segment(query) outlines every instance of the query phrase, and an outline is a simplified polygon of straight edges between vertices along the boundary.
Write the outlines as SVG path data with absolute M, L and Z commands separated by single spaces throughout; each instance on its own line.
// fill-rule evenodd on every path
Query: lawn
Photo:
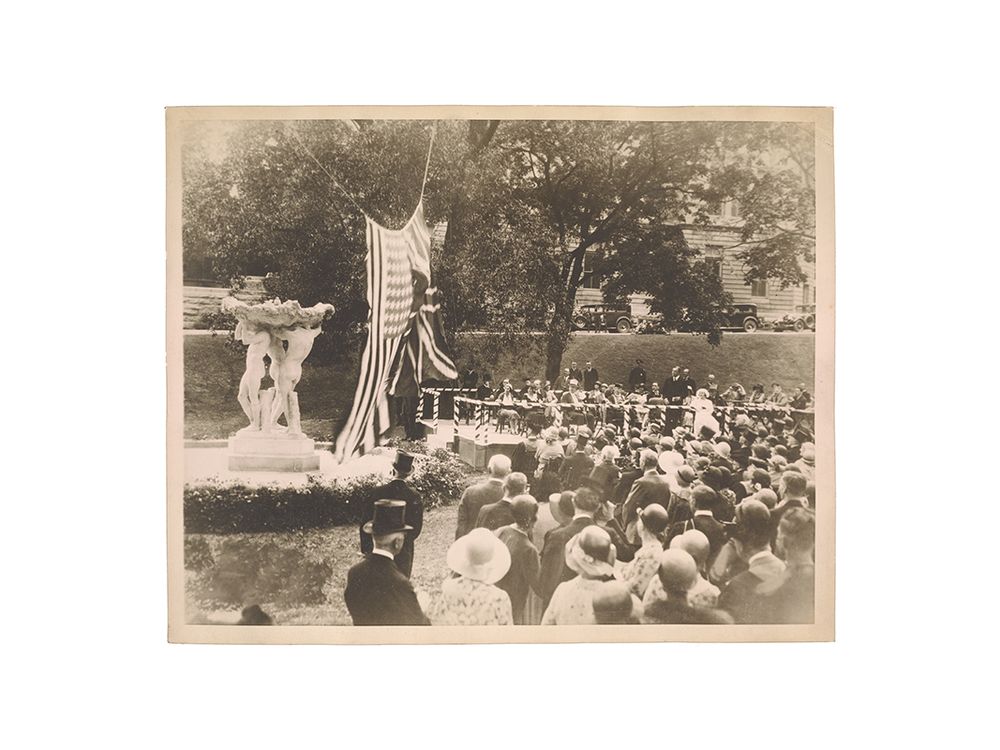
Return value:
M 350 625 L 351 621 L 343 600 L 347 571 L 360 558 L 357 526 L 345 526 L 290 533 L 212 535 L 190 534 L 185 536 L 187 618 L 189 622 L 224 621 L 235 616 L 242 607 L 257 603 L 280 625 Z M 415 588 L 425 590 L 433 599 L 440 595 L 440 584 L 449 573 L 445 565 L 446 552 L 454 537 L 456 518 L 456 505 L 427 510 L 422 532 L 416 543 L 412 580 Z
M 575 360 L 581 367 L 590 358 L 604 381 L 624 382 L 637 356 L 644 360 L 648 376 L 662 382 L 673 364 L 689 367 L 696 382 L 702 383 L 711 372 L 723 388 L 736 381 L 748 388 L 754 383 L 780 382 L 788 391 L 800 382 L 813 383 L 815 368 L 815 340 L 813 334 L 725 333 L 720 347 L 711 347 L 703 336 L 676 333 L 667 335 L 575 334 L 562 362 L 564 366 Z M 244 367 L 244 355 L 225 345 L 224 334 L 217 336 L 185 336 L 185 438 L 225 438 L 246 424 L 235 396 Z M 304 432 L 317 439 L 331 439 L 349 408 L 357 377 L 355 359 L 347 356 L 342 364 L 325 367 L 306 361 L 298 388 Z M 492 372 L 496 380 L 509 376 L 517 382 L 527 377 L 543 377 L 544 361 L 540 352 L 528 350 L 503 355 Z M 463 364 L 463 341 L 470 342 L 471 333 L 458 336 L 456 359 Z

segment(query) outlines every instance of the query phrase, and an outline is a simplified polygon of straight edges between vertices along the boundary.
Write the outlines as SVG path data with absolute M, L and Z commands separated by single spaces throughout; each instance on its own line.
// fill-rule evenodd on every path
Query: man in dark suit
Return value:
M 480 509 L 475 526 L 486 528 L 491 531 L 495 531 L 501 527 L 513 523 L 514 519 L 512 512 L 512 498 L 525 494 L 527 487 L 527 476 L 520 472 L 512 472 L 506 478 L 504 484 L 504 494 L 498 502 L 485 505 Z
M 689 368 L 683 368 L 681 380 L 684 385 L 686 393 L 685 396 L 693 396 L 697 391 L 697 385 L 695 381 L 691 376 Z
M 474 528 L 480 511 L 484 505 L 498 502 L 504 495 L 504 482 L 511 470 L 510 458 L 503 454 L 496 454 L 490 458 L 488 465 L 489 476 L 487 480 L 468 487 L 464 492 L 459 502 L 455 539 L 462 537 Z
M 696 529 L 704 533 L 709 541 L 710 548 L 708 560 L 709 566 L 728 539 L 724 525 L 717 520 L 713 513 L 713 508 L 718 504 L 719 500 L 717 493 L 706 485 L 696 485 L 692 490 L 693 516 L 687 520 L 675 523 L 670 527 L 667 537 L 668 542 L 689 529 Z
M 372 500 L 364 510 L 364 518 L 372 518 L 375 499 L 391 499 L 404 501 L 406 506 L 406 519 L 411 530 L 406 533 L 403 547 L 395 560 L 397 566 L 402 573 L 409 577 L 412 570 L 415 539 L 421 534 L 423 517 L 423 505 L 420 497 L 405 481 L 411 472 L 414 460 L 413 456 L 403 451 L 397 451 L 393 466 L 393 479 L 388 483 L 377 488 L 373 493 Z M 362 524 L 359 528 L 361 552 L 367 554 L 373 550 L 372 536 L 364 531 L 366 524 Z
M 632 368 L 629 374 L 628 383 L 630 390 L 634 390 L 640 385 L 645 385 L 647 377 L 646 371 L 643 367 L 643 363 L 641 359 L 636 359 L 635 367 Z
M 570 378 L 578 381 L 582 381 L 582 372 L 579 367 L 576 361 L 571 362 L 570 373 Z
M 733 544 L 746 569 L 732 578 L 723 589 L 718 602 L 719 607 L 730 613 L 737 624 L 759 623 L 768 622 L 771 615 L 767 594 L 780 586 L 786 565 L 772 553 L 770 545 L 771 529 L 770 512 L 764 504 L 755 500 L 746 500 L 737 508 L 733 535 Z
M 568 489 L 572 490 L 582 485 L 584 480 L 588 478 L 594 467 L 594 461 L 585 451 L 588 441 L 587 435 L 578 434 L 576 441 L 576 450 L 563 463 L 561 471 L 561 489 Z
M 413 528 L 405 523 L 406 502 L 398 500 L 379 500 L 374 503 L 372 520 L 365 524 L 364 529 L 374 540 L 373 550 L 349 570 L 343 596 L 354 625 L 429 625 L 408 578 L 401 572 L 394 561 L 405 543 L 406 533 Z
M 593 390 L 599 378 L 598 374 L 598 370 L 594 368 L 591 361 L 587 361 L 586 366 L 582 374 L 582 378 L 584 390 L 589 392 Z
M 576 575 L 565 563 L 565 548 L 570 539 L 588 526 L 595 525 L 594 515 L 600 506 L 600 499 L 595 491 L 582 486 L 576 492 L 573 499 L 574 515 L 568 524 L 553 529 L 546 535 L 541 555 L 541 563 L 538 591 L 546 607 L 559 584 L 572 578 Z
M 663 397 L 668 405 L 677 406 L 682 405 L 685 398 L 688 394 L 687 385 L 682 379 L 679 367 L 673 367 L 669 378 L 662 383 L 660 391 Z M 665 409 L 665 429 L 670 430 L 680 424 L 683 415 L 680 409 Z
M 664 478 L 658 471 L 658 457 L 655 451 L 645 448 L 640 454 L 640 468 L 643 472 L 642 476 L 634 482 L 622 510 L 622 520 L 628 541 L 632 543 L 638 543 L 638 538 L 635 534 L 635 523 L 640 512 L 650 504 L 656 503 L 665 508 L 669 507 L 671 493 L 670 486 Z

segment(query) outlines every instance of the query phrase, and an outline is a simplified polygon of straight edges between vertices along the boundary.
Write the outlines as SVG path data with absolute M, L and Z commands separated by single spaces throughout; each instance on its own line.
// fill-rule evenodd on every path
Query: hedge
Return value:
M 387 481 L 384 476 L 372 474 L 345 480 L 327 480 L 310 476 L 305 486 L 248 485 L 235 481 L 213 481 L 186 485 L 184 491 L 184 532 L 221 534 L 289 531 L 361 523 L 364 508 L 375 499 L 375 489 Z M 453 454 L 444 450 L 435 450 L 429 454 L 417 456 L 408 484 L 421 496 L 425 509 L 456 503 L 470 480 L 471 470 Z M 416 453 L 426 450 L 421 443 L 400 446 Z

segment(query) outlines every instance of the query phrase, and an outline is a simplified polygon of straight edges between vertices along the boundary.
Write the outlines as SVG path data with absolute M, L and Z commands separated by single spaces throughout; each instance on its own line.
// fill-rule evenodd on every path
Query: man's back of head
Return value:
M 511 462 L 509 457 L 503 454 L 496 454 L 489 459 L 488 466 L 488 472 L 491 478 L 503 480 L 511 473 Z
M 526 530 L 536 521 L 538 512 L 538 503 L 531 495 L 523 494 L 519 494 L 511 499 L 511 512 L 516 524 L 523 529 Z
M 710 550 L 710 543 L 706 535 L 702 532 L 696 529 L 690 529 L 673 538 L 670 543 L 669 549 L 680 549 L 690 554 L 695 561 L 699 570 L 703 570 L 706 564 Z
M 807 490 L 808 479 L 798 471 L 790 471 L 786 470 L 781 476 L 780 483 L 780 492 L 782 499 L 786 499 L 805 498 Z
M 687 592 L 697 580 L 697 565 L 693 557 L 684 550 L 671 548 L 660 553 L 658 574 L 664 589 L 670 598 L 675 598 L 686 602 Z
M 640 467 L 644 472 L 657 469 L 658 464 L 658 455 L 655 450 L 645 449 L 640 452 Z
M 521 472 L 511 472 L 506 478 L 504 483 L 505 495 L 510 498 L 524 494 L 526 490 L 528 481 L 526 475 Z
M 601 503 L 600 498 L 596 492 L 590 487 L 584 486 L 577 489 L 574 496 L 573 503 L 576 511 L 592 514 L 597 511 Z

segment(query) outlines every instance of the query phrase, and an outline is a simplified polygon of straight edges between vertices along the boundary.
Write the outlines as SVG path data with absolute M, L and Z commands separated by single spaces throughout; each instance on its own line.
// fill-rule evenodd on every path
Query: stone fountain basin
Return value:
M 234 315 L 239 321 L 258 329 L 301 328 L 315 328 L 335 312 L 332 304 L 320 303 L 304 309 L 296 300 L 280 301 L 276 299 L 256 304 L 250 304 L 232 297 L 225 297 L 221 303 L 222 311 Z

